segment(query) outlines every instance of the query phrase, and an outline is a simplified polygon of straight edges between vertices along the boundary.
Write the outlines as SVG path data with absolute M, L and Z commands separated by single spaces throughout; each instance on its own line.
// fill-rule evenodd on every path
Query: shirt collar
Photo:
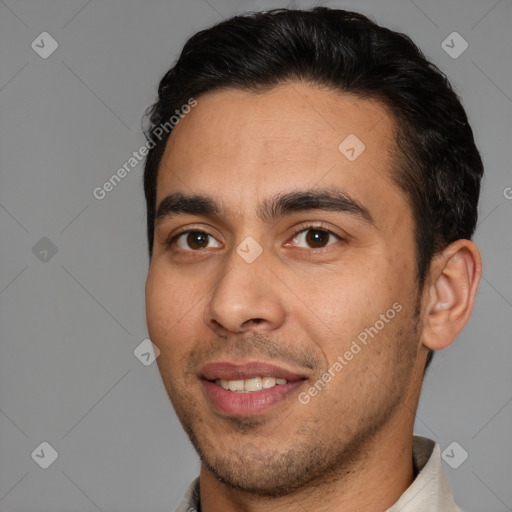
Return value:
M 454 502 L 442 464 L 440 446 L 433 441 L 424 437 L 413 436 L 413 461 L 416 477 L 414 481 L 394 505 L 385 512 L 462 512 Z M 201 512 L 200 505 L 199 478 L 196 478 L 189 486 L 180 504 L 175 512 Z
M 441 453 L 439 445 L 433 441 L 424 437 L 413 436 L 413 462 L 417 475 L 414 481 L 393 506 L 388 508 L 386 512 L 462 512 L 454 502 L 450 488 L 442 464 Z

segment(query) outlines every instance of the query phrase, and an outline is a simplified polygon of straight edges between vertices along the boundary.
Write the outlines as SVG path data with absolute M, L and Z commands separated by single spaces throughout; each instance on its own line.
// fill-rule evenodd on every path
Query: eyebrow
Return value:
M 293 213 L 314 210 L 318 210 L 342 212 L 352 215 L 372 227 L 376 227 L 374 220 L 368 209 L 359 202 L 351 197 L 345 192 L 336 188 L 325 188 L 327 189 L 303 190 L 277 194 L 263 201 L 257 212 L 259 218 L 265 222 L 270 223 L 280 218 Z M 213 198 L 203 195 L 187 195 L 178 192 L 168 195 L 160 203 L 155 214 L 155 225 L 166 219 L 172 218 L 181 215 L 191 215 L 211 217 L 218 217 L 221 213 L 221 207 Z

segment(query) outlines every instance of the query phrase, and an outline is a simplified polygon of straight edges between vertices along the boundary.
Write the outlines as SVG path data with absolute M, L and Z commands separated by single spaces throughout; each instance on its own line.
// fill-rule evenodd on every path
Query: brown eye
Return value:
M 338 240 L 341 240 L 341 238 L 330 231 L 316 228 L 312 227 L 312 228 L 305 229 L 297 233 L 293 239 L 294 243 L 300 244 L 305 242 L 309 247 L 314 249 L 327 247 Z M 328 243 L 331 237 L 335 239 L 332 243 Z
M 199 231 L 188 231 L 180 234 L 173 238 L 171 242 L 175 242 L 177 246 L 181 249 L 185 251 L 196 251 L 210 247 L 209 245 L 210 239 L 215 240 L 211 235 L 205 232 Z M 218 245 L 213 245 L 214 247 L 218 247 L 221 245 L 217 242 Z
M 191 248 L 196 249 L 202 249 L 208 246 L 208 236 L 206 233 L 198 232 L 189 232 L 186 237 L 186 242 Z

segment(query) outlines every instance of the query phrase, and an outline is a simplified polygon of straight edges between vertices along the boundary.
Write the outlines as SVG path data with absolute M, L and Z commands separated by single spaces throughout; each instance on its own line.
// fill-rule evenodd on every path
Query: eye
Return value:
M 169 241 L 169 245 L 175 244 L 181 249 L 187 251 L 196 251 L 212 247 L 219 247 L 222 245 L 218 242 L 215 242 L 218 244 L 213 246 L 209 245 L 209 237 L 211 240 L 215 240 L 211 235 L 205 232 L 201 231 L 185 231 L 175 236 Z
M 343 240 L 341 237 L 326 229 L 319 228 L 318 226 L 310 226 L 296 233 L 293 239 L 293 243 L 299 244 L 304 242 L 308 244 L 309 248 L 317 249 L 326 247 L 339 240 Z M 332 243 L 328 243 L 331 237 L 335 239 Z
M 343 238 L 329 230 L 318 226 L 308 226 L 295 233 L 292 240 L 293 244 L 312 249 L 322 249 L 338 241 L 344 240 Z M 172 237 L 167 243 L 169 246 L 176 245 L 180 249 L 187 252 L 197 252 L 209 248 L 223 246 L 213 236 L 206 232 L 198 230 L 188 230 L 180 233 Z M 290 245 L 289 243 L 284 245 Z

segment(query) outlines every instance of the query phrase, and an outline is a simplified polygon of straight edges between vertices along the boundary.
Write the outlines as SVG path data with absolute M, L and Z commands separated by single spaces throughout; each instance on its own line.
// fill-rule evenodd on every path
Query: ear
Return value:
M 424 312 L 424 320 L 422 338 L 423 346 L 433 350 L 438 350 L 449 346 L 467 323 L 471 315 L 477 290 L 480 280 L 482 269 L 481 255 L 476 245 L 470 240 L 460 239 L 451 244 L 435 257 L 432 263 L 426 293 L 429 298 L 428 306 Z

